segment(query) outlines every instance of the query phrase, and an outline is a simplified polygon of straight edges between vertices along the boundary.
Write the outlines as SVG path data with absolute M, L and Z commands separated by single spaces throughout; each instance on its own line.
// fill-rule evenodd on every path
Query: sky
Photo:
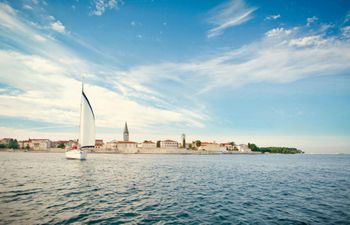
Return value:
M 96 117 L 97 137 L 109 141 L 114 139 L 121 140 L 124 122 L 127 121 L 130 133 L 130 139 L 135 141 L 169 139 L 181 141 L 181 134 L 185 133 L 188 141 L 194 140 L 245 143 L 252 142 L 260 146 L 280 146 L 297 147 L 308 153 L 350 153 L 350 2 L 346 0 L 323 1 L 283 0 L 262 1 L 250 0 L 212 1 L 168 0 L 99 0 L 81 1 L 16 0 L 12 1 L 0 1 L 0 137 L 11 137 L 19 139 L 44 138 L 55 140 L 78 138 L 81 83 L 84 78 L 84 89 L 91 103 Z

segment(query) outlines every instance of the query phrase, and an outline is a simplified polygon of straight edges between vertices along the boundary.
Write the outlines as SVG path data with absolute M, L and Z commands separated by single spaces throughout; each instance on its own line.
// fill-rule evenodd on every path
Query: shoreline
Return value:
M 172 149 L 160 149 L 162 150 L 154 151 L 155 152 L 149 151 L 139 151 L 139 150 L 135 152 L 111 151 L 89 151 L 86 153 L 91 154 L 123 154 L 138 155 L 136 154 L 145 155 L 155 155 L 159 154 L 174 155 L 261 155 L 265 153 L 257 152 L 234 152 L 226 151 L 228 152 L 210 151 L 198 151 L 194 150 Z M 10 149 L 2 149 L 4 150 L 0 150 L 0 152 L 22 153 L 63 153 L 67 152 L 64 150 L 60 150 L 56 149 L 52 150 L 31 150 L 25 151 L 21 149 L 14 150 Z

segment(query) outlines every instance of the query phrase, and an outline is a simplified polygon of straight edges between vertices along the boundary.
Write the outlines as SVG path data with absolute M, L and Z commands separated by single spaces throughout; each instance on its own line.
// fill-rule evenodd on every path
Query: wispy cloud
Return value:
M 309 26 L 318 20 L 319 19 L 315 16 L 312 17 L 308 18 L 307 19 L 307 26 Z
M 0 57 L 1 83 L 5 84 L 8 88 L 0 88 L 0 116 L 23 118 L 34 121 L 40 121 L 55 124 L 73 125 L 78 123 L 79 100 L 80 76 L 84 75 L 87 81 L 86 90 L 90 98 L 97 116 L 97 128 L 114 128 L 119 126 L 126 120 L 132 124 L 134 128 L 140 130 L 154 126 L 162 126 L 162 125 L 203 127 L 204 113 L 198 113 L 176 104 L 168 104 L 163 95 L 131 78 L 123 79 L 126 71 L 121 71 L 111 65 L 100 65 L 78 55 L 67 47 L 61 42 L 45 34 L 44 26 L 39 28 L 28 23 L 9 5 L 0 3 L 0 24 L 2 45 L 11 38 L 10 44 L 17 46 L 11 50 L 0 48 Z M 143 99 L 147 99 L 148 104 L 143 103 Z M 103 87 L 96 84 L 107 84 Z M 109 76 L 107 83 L 105 76 Z M 124 93 L 119 92 L 124 89 Z
M 275 20 L 281 18 L 281 15 L 279 14 L 275 15 L 270 15 L 265 18 L 265 20 Z
M 108 10 L 117 9 L 122 2 L 121 0 L 93 0 L 92 5 L 93 8 L 92 9 L 90 12 L 90 15 L 99 16 L 103 15 L 107 9 Z
M 326 44 L 329 40 L 323 38 L 319 35 L 311 35 L 313 36 L 308 36 L 300 38 L 290 40 L 289 43 L 290 46 L 300 47 L 313 46 L 320 46 Z
M 350 11 L 348 11 L 344 19 L 344 23 L 346 23 L 350 21 Z
M 191 87 L 186 87 L 187 84 L 196 84 L 197 94 L 201 94 L 217 88 L 226 87 L 233 88 L 251 83 L 260 83 L 264 82 L 275 83 L 287 83 L 315 76 L 330 75 L 335 75 L 350 69 L 350 40 L 344 37 L 330 36 L 326 36 L 322 33 L 317 33 L 308 30 L 307 26 L 303 27 L 294 27 L 289 29 L 281 28 L 275 28 L 268 31 L 263 39 L 233 50 L 224 52 L 213 56 L 206 56 L 206 59 L 194 60 L 188 63 L 166 63 L 155 66 L 148 66 L 142 70 L 131 71 L 131 73 L 139 72 L 138 76 L 143 77 L 140 82 L 147 77 L 143 84 L 158 82 L 162 79 L 171 79 L 176 82 L 180 82 L 184 93 L 188 90 L 192 90 Z
M 209 30 L 207 34 L 208 38 L 211 38 L 222 34 L 228 28 L 242 24 L 252 19 L 252 13 L 257 9 L 253 7 L 248 7 L 243 0 L 231 0 L 222 4 L 213 9 L 209 14 L 210 17 L 208 21 L 209 23 L 214 25 L 215 27 Z
M 50 25 L 51 28 L 56 31 L 61 33 L 65 33 L 65 26 L 59 21 L 54 21 L 56 22 L 52 22 Z
M 295 29 L 290 29 L 278 28 L 274 28 L 270 30 L 265 34 L 268 38 L 272 38 L 276 37 L 280 38 L 282 37 L 284 38 L 288 36 L 293 33 L 293 32 L 297 30 Z

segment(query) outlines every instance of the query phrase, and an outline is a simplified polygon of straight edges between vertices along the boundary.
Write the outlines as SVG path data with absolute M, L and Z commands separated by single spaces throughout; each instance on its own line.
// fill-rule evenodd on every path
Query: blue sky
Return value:
M 86 80 L 86 90 L 96 114 L 97 136 L 106 140 L 121 139 L 124 121 L 128 121 L 132 139 L 139 141 L 146 139 L 180 139 L 182 133 L 186 133 L 189 140 L 226 141 L 233 140 L 239 143 L 254 142 L 261 146 L 283 145 L 299 147 L 311 153 L 350 152 L 350 2 L 345 0 L 327 1 L 242 1 L 121 1 L 117 0 L 57 1 L 23 0 L 23 1 L 0 1 L 0 135 L 4 137 L 12 136 L 21 139 L 32 137 L 45 137 L 53 139 L 77 138 L 78 129 L 81 76 Z

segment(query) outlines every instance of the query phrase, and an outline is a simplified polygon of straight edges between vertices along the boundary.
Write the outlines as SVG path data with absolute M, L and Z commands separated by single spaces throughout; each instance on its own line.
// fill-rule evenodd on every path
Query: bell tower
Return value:
M 129 133 L 128 129 L 127 122 L 125 122 L 125 126 L 123 134 L 123 140 L 125 141 L 129 141 Z

